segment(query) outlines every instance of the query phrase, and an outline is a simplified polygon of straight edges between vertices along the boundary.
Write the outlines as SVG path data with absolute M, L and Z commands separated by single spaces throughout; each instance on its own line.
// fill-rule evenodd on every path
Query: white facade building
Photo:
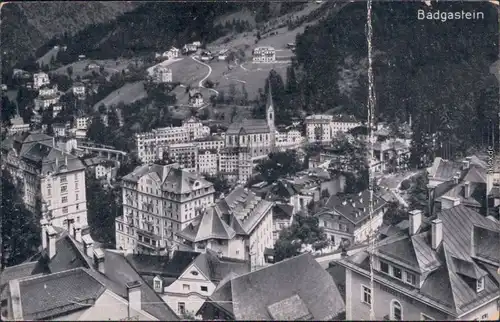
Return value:
M 225 257 L 244 260 L 249 260 L 253 270 L 266 265 L 264 253 L 267 248 L 273 248 L 273 203 L 262 199 L 244 187 L 237 187 L 226 197 L 204 210 L 202 215 L 176 234 L 185 242 L 183 243 L 195 251 L 204 252 L 209 249 Z
M 87 219 L 85 175 L 85 168 L 82 162 L 76 157 L 62 151 L 56 147 L 54 138 L 40 133 L 24 133 L 9 137 L 2 142 L 2 154 L 3 166 L 24 186 L 24 201 L 28 209 L 37 213 L 41 212 L 40 205 L 46 203 L 50 215 L 48 219 L 54 226 L 66 228 L 72 222 L 87 226 Z
M 30 124 L 25 124 L 22 117 L 17 113 L 10 121 L 11 125 L 8 130 L 8 132 L 10 135 L 18 133 L 27 132 L 30 130 Z
M 351 129 L 363 125 L 353 116 L 340 114 L 338 115 L 311 115 L 306 118 L 306 133 L 308 142 L 329 142 L 340 132 L 346 132 Z
M 170 68 L 163 66 L 160 65 L 153 68 L 152 75 L 151 75 L 153 82 L 158 83 L 165 83 L 172 82 L 173 77 L 172 76 L 172 71 Z
M 276 61 L 276 52 L 275 48 L 267 46 L 265 47 L 256 47 L 253 51 L 253 62 L 256 63 L 272 63 Z
M 205 150 L 199 149 L 198 154 L 198 172 L 204 174 L 212 175 L 216 175 L 218 171 L 218 158 L 219 158 L 217 150 L 213 149 L 207 149 Z
M 86 88 L 84 84 L 82 83 L 75 83 L 72 88 L 72 91 L 75 96 L 80 97 L 84 97 L 86 93 Z
M 178 127 L 168 127 L 155 129 L 150 132 L 135 134 L 138 154 L 139 159 L 143 162 L 152 162 L 158 157 L 158 148 L 168 146 L 169 144 L 189 142 L 198 139 L 204 138 L 210 134 L 210 128 L 203 125 L 200 121 L 195 118 L 189 118 L 188 120 L 184 121 L 182 126 Z
M 50 84 L 49 75 L 43 72 L 39 72 L 41 73 L 37 73 L 33 74 L 33 87 L 34 89 L 38 89 L 43 86 L 46 85 Z
M 214 202 L 214 191 L 213 184 L 207 181 L 200 176 L 180 169 L 178 164 L 163 165 L 153 164 L 140 166 L 122 179 L 123 207 L 123 215 L 116 218 L 116 248 L 132 252 L 153 253 L 160 252 L 168 247 L 175 246 L 174 234 L 185 228 L 198 216 L 198 210 L 209 205 Z
M 283 132 L 278 132 L 277 130 L 276 137 L 276 147 L 283 149 L 290 149 L 299 147 L 299 146 L 305 142 L 305 137 L 301 135 L 300 131 L 296 130 L 290 130 Z
M 79 130 L 87 130 L 91 123 L 91 118 L 87 116 L 80 116 L 82 117 L 77 117 L 75 122 L 76 124 L 76 128 Z

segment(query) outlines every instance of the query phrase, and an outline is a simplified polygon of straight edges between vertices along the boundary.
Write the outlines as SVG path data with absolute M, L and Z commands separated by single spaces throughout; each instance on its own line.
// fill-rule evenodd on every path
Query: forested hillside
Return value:
M 22 1 L 18 2 L 12 2 L 7 5 L 2 6 L 1 15 L 2 26 L 1 31 L 1 41 L 3 54 L 2 61 L 7 67 L 17 61 L 34 53 L 36 49 L 52 38 L 65 33 L 71 35 L 83 29 L 90 24 L 96 24 L 109 21 L 127 11 L 135 9 L 140 3 L 129 1 L 111 1 L 107 2 L 101 1 L 59 2 L 51 2 Z
M 439 21 L 417 20 L 417 10 L 426 8 L 424 3 L 403 3 L 399 2 L 383 3 L 375 2 L 373 9 L 373 48 L 375 52 L 374 66 L 377 116 L 395 122 L 406 120 L 412 114 L 416 145 L 427 146 L 428 133 L 437 133 L 439 143 L 446 145 L 449 154 L 457 154 L 474 145 L 485 145 L 487 125 L 493 123 L 498 127 L 498 82 L 488 69 L 498 58 L 498 38 L 499 26 L 495 7 L 487 3 L 445 3 L 433 4 L 433 10 L 458 11 L 482 11 L 486 15 L 484 20 Z M 297 60 L 296 69 L 301 89 L 296 95 L 302 107 L 309 112 L 321 112 L 340 106 L 345 110 L 366 118 L 367 76 L 367 46 L 365 33 L 366 3 L 354 3 L 345 7 L 339 14 L 309 28 L 297 38 Z

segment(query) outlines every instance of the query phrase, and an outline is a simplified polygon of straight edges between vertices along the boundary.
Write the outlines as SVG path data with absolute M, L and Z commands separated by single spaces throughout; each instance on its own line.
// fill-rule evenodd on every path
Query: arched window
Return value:
M 400 302 L 396 300 L 392 300 L 391 303 L 391 320 L 401 321 L 403 316 L 402 306 Z

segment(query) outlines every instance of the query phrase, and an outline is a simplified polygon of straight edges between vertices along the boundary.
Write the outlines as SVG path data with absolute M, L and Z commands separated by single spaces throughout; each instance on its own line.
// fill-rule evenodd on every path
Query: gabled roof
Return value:
M 175 250 L 171 258 L 167 256 L 136 254 L 132 254 L 126 255 L 126 258 L 129 262 L 139 274 L 147 274 L 145 275 L 157 274 L 163 276 L 168 276 L 178 278 L 182 273 L 194 260 L 200 253 L 198 252 Z
M 293 206 L 291 205 L 285 204 L 281 204 L 277 203 L 273 208 L 273 219 L 285 219 L 289 220 L 293 215 Z
M 146 175 L 149 175 L 157 180 L 160 185 L 162 190 L 179 194 L 186 194 L 196 190 L 213 186 L 213 184 L 197 174 L 182 170 L 179 165 L 174 163 L 174 164 L 163 165 L 153 164 L 147 164 L 139 166 L 132 172 L 124 176 L 122 180 L 130 182 L 137 183 L 140 179 Z
M 201 218 L 191 223 L 184 229 L 176 234 L 192 242 L 199 242 L 211 239 L 216 239 L 231 240 L 235 235 L 235 231 L 224 222 L 221 217 L 217 207 L 213 206 L 210 206 L 203 211 Z
M 453 179 L 457 172 L 461 171 L 462 167 L 460 163 L 447 160 L 443 159 L 439 157 L 436 157 L 432 166 L 427 169 L 429 177 L 435 180 L 446 181 Z
M 269 127 L 267 123 L 267 120 L 263 119 L 245 119 L 238 122 L 231 123 L 226 132 L 226 135 L 239 135 L 242 130 L 246 134 L 260 134 L 269 133 L 270 131 Z
M 334 211 L 353 223 L 356 224 L 366 219 L 369 215 L 370 191 L 366 190 L 358 194 L 343 196 L 334 195 L 329 198 L 324 209 L 317 213 L 317 216 Z M 376 212 L 387 204 L 386 201 L 381 198 L 374 193 L 373 196 L 373 212 Z
M 475 309 L 500 296 L 499 284 L 491 265 L 500 265 L 500 256 L 497 251 L 500 247 L 500 224 L 484 217 L 477 212 L 463 205 L 441 211 L 436 217 L 442 221 L 442 230 L 443 241 L 436 251 L 431 248 L 431 231 L 426 230 L 410 237 L 407 230 L 388 237 L 377 243 L 374 254 L 387 261 L 394 263 L 407 269 L 420 272 L 425 279 L 420 289 L 399 283 L 395 280 L 384 275 L 378 274 L 377 280 L 415 298 L 419 298 L 434 307 L 449 314 L 459 317 L 473 309 Z M 361 252 L 341 262 L 345 266 L 363 272 L 369 272 L 369 258 L 367 252 Z M 478 293 L 475 284 L 477 278 L 484 278 L 484 290 Z
M 246 261 L 234 260 L 227 258 L 219 258 L 217 254 L 213 251 L 207 248 L 207 251 L 197 256 L 193 263 L 203 274 L 213 282 L 217 284 L 229 275 L 231 274 L 240 275 L 246 273 L 250 271 L 249 263 Z
M 23 319 L 28 320 L 38 320 L 56 317 L 62 314 L 66 314 L 81 309 L 86 309 L 88 304 L 93 304 L 107 288 L 90 275 L 82 268 L 75 269 L 32 278 L 29 277 L 24 279 L 13 281 L 10 283 L 16 283 L 21 296 L 19 300 L 21 305 Z
M 253 272 L 235 277 L 226 282 L 222 281 L 204 305 L 210 304 L 222 307 L 228 312 L 232 314 L 235 320 L 271 320 L 276 319 L 289 320 L 301 318 L 320 320 L 329 320 L 334 318 L 345 310 L 344 302 L 332 278 L 310 254 L 303 254 Z

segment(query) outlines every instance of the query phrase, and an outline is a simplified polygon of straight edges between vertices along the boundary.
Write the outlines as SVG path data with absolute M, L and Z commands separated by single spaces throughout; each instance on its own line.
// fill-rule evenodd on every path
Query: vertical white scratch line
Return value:
M 372 25 L 372 0 L 367 0 L 367 26 L 366 31 L 368 55 L 368 94 L 367 105 L 368 115 L 369 139 L 370 160 L 369 161 L 369 214 L 369 246 L 370 250 L 369 254 L 370 258 L 370 295 L 371 299 L 370 304 L 370 320 L 375 320 L 374 307 L 374 288 L 373 265 L 373 254 L 375 241 L 372 224 L 373 214 L 373 199 L 374 177 L 374 168 L 371 163 L 374 158 L 374 152 L 373 145 L 374 141 L 373 134 L 375 106 L 375 96 L 372 63 L 372 38 L 373 34 Z

